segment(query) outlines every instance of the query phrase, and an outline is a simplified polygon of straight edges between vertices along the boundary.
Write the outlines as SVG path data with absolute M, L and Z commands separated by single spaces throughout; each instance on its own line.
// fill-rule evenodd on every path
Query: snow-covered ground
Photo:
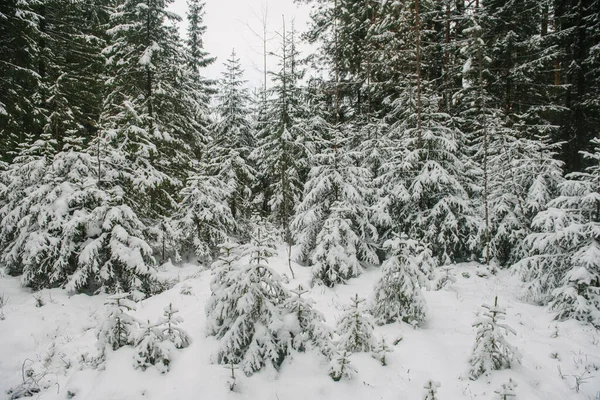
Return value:
M 332 381 L 328 375 L 328 362 L 316 353 L 294 354 L 285 361 L 279 372 L 269 368 L 248 378 L 237 372 L 237 390 L 230 393 L 228 385 L 229 370 L 210 361 L 218 342 L 205 334 L 206 319 L 204 305 L 210 293 L 211 272 L 194 265 L 162 267 L 161 276 L 178 281 L 173 288 L 140 303 L 134 315 L 141 320 L 156 321 L 169 303 L 178 308 L 184 321 L 181 325 L 192 337 L 191 347 L 177 351 L 169 372 L 163 376 L 153 367 L 143 372 L 133 367 L 133 349 L 128 347 L 109 353 L 103 370 L 92 369 L 82 362 L 82 355 L 95 352 L 95 329 L 103 315 L 106 296 L 69 295 L 61 289 L 45 290 L 37 293 L 44 305 L 37 308 L 38 301 L 29 290 L 20 287 L 18 278 L 0 278 L 0 294 L 9 300 L 4 307 L 5 320 L 0 320 L 0 399 L 10 397 L 7 391 L 27 380 L 31 387 L 46 387 L 34 398 L 45 399 L 127 400 L 138 399 L 271 399 L 275 400 L 326 399 L 423 399 L 423 385 L 430 379 L 440 382 L 438 399 L 498 399 L 494 391 L 511 378 L 517 383 L 515 400 L 595 399 L 600 389 L 600 332 L 574 321 L 556 323 L 544 308 L 518 300 L 519 281 L 504 271 L 488 278 L 477 277 L 477 264 L 456 265 L 457 282 L 440 291 L 425 293 L 429 311 L 426 323 L 417 330 L 406 324 L 394 324 L 376 328 L 376 334 L 384 336 L 394 351 L 387 356 L 388 365 L 384 366 L 367 354 L 354 354 L 351 359 L 359 374 L 352 380 Z M 507 311 L 506 321 L 518 334 L 507 338 L 522 354 L 522 363 L 509 370 L 496 371 L 475 381 L 467 379 L 468 361 L 476 333 L 471 326 L 482 303 L 492 303 L 495 295 Z M 316 302 L 315 307 L 324 313 L 332 328 L 353 294 L 370 299 L 380 272 L 374 268 L 362 276 L 334 289 L 314 287 L 309 294 Z M 296 278 L 287 287 L 308 286 L 310 270 L 294 264 Z M 282 274 L 290 275 L 283 249 L 280 256 L 272 259 L 270 265 Z M 188 286 L 191 294 L 182 294 L 182 286 Z

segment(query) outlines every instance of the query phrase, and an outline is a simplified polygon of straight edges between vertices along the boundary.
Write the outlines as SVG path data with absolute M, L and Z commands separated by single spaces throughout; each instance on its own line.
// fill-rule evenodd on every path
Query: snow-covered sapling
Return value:
M 375 303 L 371 311 L 378 324 L 386 324 L 401 320 L 416 326 L 426 318 L 426 303 L 420 288 L 427 279 L 420 267 L 426 257 L 427 247 L 421 245 L 416 241 L 403 236 L 386 241 L 383 246 L 388 252 L 389 256 L 382 266 L 382 276 L 375 288 Z
M 186 283 L 182 284 L 180 292 L 183 295 L 193 295 L 193 293 L 191 285 L 189 283 Z
M 105 304 L 108 309 L 106 316 L 97 333 L 98 346 L 102 353 L 106 346 L 110 346 L 114 351 L 121 347 L 134 344 L 136 333 L 138 329 L 138 321 L 132 316 L 125 311 L 131 311 L 136 309 L 136 304 L 129 299 L 129 293 L 122 293 L 114 295 L 108 297 Z
M 0 320 L 4 320 L 5 318 L 4 312 L 4 308 L 8 302 L 8 296 L 7 296 L 3 293 L 1 293 L 0 296 Z
M 329 375 L 336 382 L 342 379 L 342 378 L 351 379 L 356 375 L 357 371 L 351 363 L 349 358 L 351 354 L 350 352 L 343 350 L 336 353 L 332 359 L 330 363 Z
M 387 365 L 386 355 L 388 353 L 392 352 L 392 350 L 387 344 L 384 337 L 381 337 L 381 338 L 372 351 L 372 357 L 380 361 L 383 367 Z
M 520 355 L 517 349 L 508 343 L 503 335 L 506 333 L 516 334 L 516 332 L 506 324 L 500 322 L 505 319 L 505 308 L 498 306 L 498 300 L 496 296 L 493 306 L 483 304 L 484 310 L 482 314 L 476 321 L 473 326 L 477 328 L 476 339 L 472 354 L 469 361 L 471 366 L 469 373 L 470 379 L 475 380 L 489 371 L 510 368 L 513 361 L 520 361 Z
M 214 277 L 211 287 L 212 295 L 206 305 L 208 333 L 217 337 L 221 341 L 216 357 L 217 362 L 224 364 L 239 364 L 243 372 L 248 375 L 259 370 L 268 364 L 279 367 L 287 354 L 290 333 L 285 331 L 283 319 L 284 310 L 282 306 L 290 295 L 282 284 L 280 276 L 267 265 L 267 260 L 273 252 L 261 236 L 256 236 L 253 245 L 247 248 L 251 258 L 248 263 L 235 262 L 233 267 L 216 282 Z
M 442 270 L 439 272 L 435 282 L 435 290 L 439 290 L 456 282 L 456 278 L 455 274 L 454 267 L 450 265 L 446 265 L 439 269 Z
M 331 329 L 324 323 L 325 319 L 323 314 L 313 308 L 314 301 L 310 298 L 305 298 L 301 297 L 308 291 L 300 284 L 297 289 L 291 290 L 292 296 L 285 301 L 284 307 L 289 314 L 287 319 L 291 337 L 291 347 L 299 351 L 305 351 L 309 345 L 320 350 L 325 356 L 330 356 L 333 350 L 332 335 Z
M 162 339 L 160 332 L 157 328 L 157 324 L 152 324 L 148 321 L 147 325 L 140 336 L 136 341 L 134 357 L 134 366 L 143 370 L 153 365 L 157 365 L 158 369 L 163 373 L 168 371 L 169 359 L 168 355 L 163 350 L 161 345 Z
M 375 346 L 373 334 L 374 327 L 371 321 L 370 315 L 366 314 L 363 309 L 364 299 L 359 298 L 358 293 L 351 299 L 352 305 L 346 311 L 339 322 L 336 331 L 340 338 L 337 344 L 341 350 L 345 350 L 349 352 L 368 352 L 373 350 Z
M 516 397 L 515 387 L 519 385 L 509 377 L 509 381 L 503 384 L 502 384 L 500 388 L 494 391 L 498 396 L 496 398 L 499 400 L 514 400 Z
M 231 374 L 228 381 L 228 386 L 230 391 L 235 391 L 236 387 L 236 380 L 235 371 L 237 367 L 233 362 L 229 362 L 231 363 L 226 367 L 230 370 Z
M 178 325 L 183 321 L 182 317 L 174 315 L 180 311 L 173 307 L 171 303 L 164 309 L 164 317 L 160 322 L 159 328 L 164 339 L 170 341 L 178 349 L 180 349 L 188 347 L 190 343 L 190 336 Z
M 155 365 L 160 372 L 164 373 L 168 372 L 172 357 L 172 353 L 177 349 L 181 349 L 189 346 L 190 340 L 189 336 L 178 324 L 183 321 L 181 317 L 174 315 L 179 311 L 170 304 L 164 310 L 164 317 L 154 324 L 149 323 L 144 331 L 136 342 L 136 352 L 134 356 L 134 360 L 135 366 L 144 370 L 151 365 Z
M 39 293 L 34 293 L 33 295 L 35 302 L 35 306 L 39 308 L 44 306 L 45 305 L 45 301 L 42 293 L 38 292 Z
M 440 400 L 437 396 L 437 392 L 439 388 L 441 385 L 438 381 L 428 380 L 424 386 L 425 392 L 423 400 Z

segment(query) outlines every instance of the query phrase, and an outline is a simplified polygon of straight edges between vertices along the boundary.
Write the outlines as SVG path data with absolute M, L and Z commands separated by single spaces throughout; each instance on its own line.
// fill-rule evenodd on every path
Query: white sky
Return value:
M 291 0 L 206 0 L 205 22 L 207 26 L 207 31 L 204 38 L 206 50 L 213 56 L 217 57 L 216 62 L 206 70 L 206 75 L 211 78 L 220 78 L 223 67 L 223 63 L 230 55 L 233 47 L 241 61 L 249 87 L 257 87 L 262 85 L 263 72 L 262 40 L 254 34 L 253 30 L 262 35 L 262 21 L 265 10 L 267 11 L 267 23 L 268 35 L 271 39 L 268 44 L 268 51 L 276 51 L 279 44 L 279 39 L 275 33 L 282 31 L 283 15 L 286 20 L 286 30 L 290 27 L 293 20 L 297 31 L 304 32 L 308 20 L 309 6 L 296 4 Z M 187 32 L 187 24 L 185 18 L 187 8 L 186 0 L 175 0 L 171 8 L 183 18 L 182 33 Z M 267 60 L 267 69 L 274 67 L 275 60 Z

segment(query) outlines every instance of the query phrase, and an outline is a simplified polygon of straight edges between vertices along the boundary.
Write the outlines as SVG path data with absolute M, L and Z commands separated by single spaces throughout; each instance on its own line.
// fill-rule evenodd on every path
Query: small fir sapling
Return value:
M 2 293 L 1 295 L 0 293 L 0 320 L 4 320 L 5 318 L 4 312 L 4 308 L 8 302 L 9 297 Z
M 336 332 L 340 337 L 338 343 L 339 348 L 351 352 L 368 352 L 373 350 L 376 345 L 373 335 L 374 327 L 370 319 L 370 315 L 366 314 L 363 310 L 362 304 L 366 301 L 358 297 L 358 293 L 351 299 L 352 304 L 343 315 L 337 326 Z
M 186 331 L 182 329 L 179 325 L 183 320 L 181 316 L 174 315 L 180 311 L 173 307 L 171 303 L 164 309 L 164 316 L 160 323 L 159 328 L 164 339 L 170 341 L 174 345 L 176 349 L 180 349 L 188 347 L 190 343 L 190 338 Z
M 45 301 L 42 293 L 38 292 L 39 293 L 34 293 L 33 295 L 35 302 L 35 306 L 39 308 L 44 306 L 45 305 Z
M 515 400 L 516 396 L 515 388 L 519 385 L 511 378 L 509 378 L 509 381 L 503 384 L 502 384 L 500 388 L 494 391 L 497 395 L 497 400 Z
M 168 355 L 164 354 L 161 346 L 162 338 L 157 326 L 160 323 L 151 324 L 149 320 L 148 323 L 142 333 L 137 339 L 136 342 L 134 358 L 134 366 L 143 370 L 155 364 L 161 373 L 168 371 L 169 360 Z
M 456 279 L 454 267 L 450 265 L 446 265 L 441 267 L 435 282 L 434 286 L 436 290 L 441 290 L 441 289 L 450 285 L 456 283 L 457 279 Z
M 384 247 L 390 255 L 382 266 L 382 275 L 375 288 L 375 303 L 371 312 L 378 324 L 386 324 L 401 320 L 415 326 L 425 320 L 427 306 L 420 287 L 427 279 L 419 267 L 419 263 L 425 259 L 427 255 L 423 255 L 427 248 L 414 241 L 403 236 L 385 241 Z
M 160 372 L 164 373 L 168 372 L 172 357 L 173 352 L 177 349 L 181 349 L 189 346 L 190 342 L 189 336 L 178 324 L 183 321 L 181 317 L 174 315 L 179 311 L 170 304 L 164 310 L 164 317 L 154 324 L 148 324 L 142 335 L 138 338 L 134 358 L 134 365 L 138 368 L 144 370 L 151 365 L 155 365 Z
M 108 297 L 105 304 L 108 310 L 106 316 L 97 333 L 98 346 L 102 351 L 108 346 L 115 350 L 127 345 L 132 345 L 135 341 L 135 335 L 137 331 L 139 323 L 135 318 L 126 312 L 131 311 L 136 309 L 136 305 L 133 301 L 129 299 L 130 293 L 120 293 Z
M 219 245 L 219 258 L 211 264 L 211 269 L 213 272 L 214 276 L 210 285 L 217 285 L 223 283 L 226 276 L 231 270 L 234 264 L 240 257 L 236 249 L 240 247 L 238 244 L 229 241 Z
M 293 295 L 287 299 L 284 305 L 285 310 L 289 313 L 288 324 L 291 336 L 291 347 L 299 351 L 305 351 L 309 345 L 319 350 L 324 355 L 330 357 L 333 351 L 332 334 L 331 329 L 324 323 L 325 319 L 322 313 L 313 308 L 314 302 L 311 298 L 304 298 L 301 296 L 308 292 L 302 285 L 298 285 L 298 288 L 290 291 Z
M 381 337 L 381 338 L 376 345 L 372 351 L 372 357 L 380 361 L 383 367 L 387 365 L 386 354 L 392 352 L 392 350 L 387 344 L 384 337 Z
M 505 319 L 505 308 L 498 306 L 498 300 L 496 296 L 494 306 L 483 305 L 484 310 L 482 314 L 476 321 L 473 326 L 477 328 L 476 339 L 472 354 L 469 361 L 471 367 L 469 373 L 469 378 L 474 381 L 482 375 L 494 370 L 509 368 L 514 361 L 520 362 L 520 354 L 517 349 L 508 343 L 504 336 L 507 333 L 516 334 L 516 332 L 506 324 L 500 322 Z
M 190 296 L 188 295 L 193 295 L 193 291 L 191 285 L 188 283 L 184 283 L 181 287 L 180 294 Z
M 238 369 L 236 365 L 232 362 L 229 362 L 231 363 L 225 367 L 230 370 L 230 376 L 228 380 L 228 386 L 230 391 L 236 391 L 236 381 L 235 370 Z
M 441 385 L 438 381 L 428 380 L 424 386 L 425 392 L 423 400 L 439 400 L 439 397 L 437 397 L 437 392 L 439 388 Z
M 268 364 L 278 368 L 284 360 L 288 350 L 290 333 L 285 330 L 283 305 L 289 297 L 288 291 L 282 284 L 280 276 L 267 265 L 267 260 L 273 253 L 273 249 L 261 234 L 262 230 L 258 229 L 253 245 L 247 247 L 250 258 L 249 262 L 235 262 L 233 268 L 224 275 L 221 282 L 213 282 L 211 287 L 212 295 L 206 306 L 208 333 L 220 339 L 220 346 L 216 356 L 216 362 L 223 364 L 237 363 L 246 375 L 250 375 Z
M 351 353 L 345 350 L 342 350 L 335 353 L 331 360 L 330 364 L 329 373 L 330 377 L 336 382 L 341 380 L 342 378 L 351 379 L 357 374 L 357 371 L 352 364 L 349 358 Z

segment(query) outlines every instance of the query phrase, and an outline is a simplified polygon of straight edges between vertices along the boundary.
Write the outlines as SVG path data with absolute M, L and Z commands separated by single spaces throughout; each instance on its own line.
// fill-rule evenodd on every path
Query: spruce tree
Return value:
M 320 312 L 313 308 L 314 302 L 311 298 L 305 298 L 301 297 L 308 292 L 300 284 L 297 289 L 291 290 L 292 296 L 285 301 L 284 307 L 290 314 L 294 316 L 294 328 L 291 333 L 291 347 L 299 351 L 305 351 L 309 345 L 317 349 L 326 356 L 331 356 L 333 351 L 332 335 L 331 331 L 324 322 L 325 318 Z
M 520 355 L 517 349 L 508 343 L 504 337 L 505 333 L 509 333 L 516 334 L 514 330 L 507 325 L 501 322 L 505 317 L 506 312 L 503 307 L 498 306 L 498 300 L 496 296 L 493 306 L 483 304 L 484 310 L 473 326 L 477 328 L 475 343 L 469 362 L 471 366 L 469 374 L 470 379 L 475 380 L 481 376 L 495 370 L 510 368 L 514 361 L 520 362 Z
M 206 156 L 209 171 L 220 179 L 226 186 L 228 203 L 233 217 L 237 219 L 241 226 L 245 226 L 250 218 L 252 188 L 254 184 L 256 173 L 249 159 L 250 152 L 255 144 L 250 123 L 248 104 L 250 99 L 247 92 L 239 59 L 234 51 L 225 64 L 225 71 L 219 83 L 219 92 L 217 98 L 218 121 L 214 125 L 214 137 L 208 149 Z
M 192 164 L 192 157 L 206 141 L 198 116 L 198 103 L 187 65 L 184 49 L 178 34 L 176 24 L 181 20 L 178 16 L 167 10 L 170 0 L 124 0 L 111 12 L 109 32 L 112 42 L 104 50 L 108 65 L 107 95 L 104 104 L 100 129 L 110 132 L 112 137 L 120 141 L 131 172 L 136 175 L 132 186 L 127 188 L 127 195 L 136 202 L 135 211 L 150 221 L 159 222 L 161 217 L 168 216 L 177 204 L 174 194 L 182 187 Z
M 375 338 L 373 336 L 373 331 L 374 327 L 370 319 L 370 315 L 365 313 L 362 304 L 366 301 L 358 297 L 358 293 L 351 299 L 352 303 L 343 315 L 337 325 L 336 332 L 339 336 L 337 344 L 342 351 L 353 352 L 369 352 L 376 348 Z
M 350 278 L 358 276 L 362 271 L 361 263 L 376 264 L 378 259 L 374 246 L 377 239 L 377 231 L 371 221 L 372 212 L 370 205 L 374 193 L 370 181 L 371 176 L 370 171 L 363 167 L 357 166 L 359 156 L 355 150 L 349 147 L 350 137 L 342 137 L 342 131 L 330 128 L 318 144 L 320 152 L 313 157 L 312 165 L 304 191 L 304 199 L 298 207 L 297 213 L 292 225 L 296 240 L 300 247 L 300 261 L 312 265 L 313 282 L 323 284 L 329 287 L 345 282 Z
M 247 262 L 239 262 L 218 280 L 213 280 L 211 287 L 212 295 L 205 308 L 208 320 L 208 333 L 221 341 L 216 356 L 216 361 L 221 364 L 238 364 L 245 374 L 250 375 L 269 364 L 276 368 L 280 366 L 288 351 L 290 333 L 286 331 L 283 321 L 284 313 L 283 305 L 289 297 L 289 293 L 282 284 L 281 277 L 268 266 L 268 260 L 274 253 L 262 232 L 262 228 L 257 230 L 253 243 L 247 249 L 251 259 Z
M 179 244 L 180 251 L 189 256 L 190 249 L 201 262 L 209 262 L 217 254 L 218 246 L 228 241 L 237 229 L 237 223 L 227 202 L 229 194 L 233 192 L 235 188 L 231 188 L 231 182 L 224 182 L 222 177 L 198 173 L 190 176 L 186 186 L 181 192 L 182 199 L 176 217 L 178 225 L 178 236 L 182 240 Z
M 421 286 L 427 278 L 419 268 L 419 260 L 423 258 L 423 254 L 427 252 L 427 248 L 416 241 L 403 237 L 387 240 L 383 246 L 390 254 L 382 266 L 382 276 L 375 288 L 375 303 L 371 311 L 377 323 L 386 324 L 401 320 L 415 326 L 424 321 L 427 308 L 425 299 L 421 292 Z
M 591 142 L 595 147 L 595 153 L 584 152 L 584 157 L 593 161 L 595 165 L 588 168 L 586 172 L 570 174 L 560 186 L 560 196 L 549 202 L 547 209 L 538 213 L 533 220 L 533 232 L 526 239 L 526 244 L 529 251 L 528 257 L 517 263 L 516 267 L 525 283 L 527 296 L 543 303 L 549 303 L 552 309 L 558 312 L 557 319 L 563 320 L 571 318 L 591 323 L 596 326 L 600 325 L 600 302 L 599 298 L 600 276 L 599 216 L 600 202 L 599 192 L 600 182 L 600 169 L 597 164 L 600 159 L 600 140 L 595 139 Z
M 307 129 L 310 125 L 308 122 L 311 110 L 308 106 L 310 104 L 300 84 L 304 72 L 301 66 L 294 31 L 288 32 L 284 29 L 281 35 L 281 49 L 278 55 L 278 71 L 270 73 L 273 81 L 264 106 L 264 115 L 261 116 L 260 129 L 257 133 L 257 147 L 252 153 L 252 158 L 255 162 L 257 171 L 260 171 L 259 179 L 263 187 L 264 204 L 273 216 L 277 226 L 283 230 L 285 243 L 292 244 L 290 225 L 295 209 L 302 199 L 302 190 L 305 179 L 312 132 Z

